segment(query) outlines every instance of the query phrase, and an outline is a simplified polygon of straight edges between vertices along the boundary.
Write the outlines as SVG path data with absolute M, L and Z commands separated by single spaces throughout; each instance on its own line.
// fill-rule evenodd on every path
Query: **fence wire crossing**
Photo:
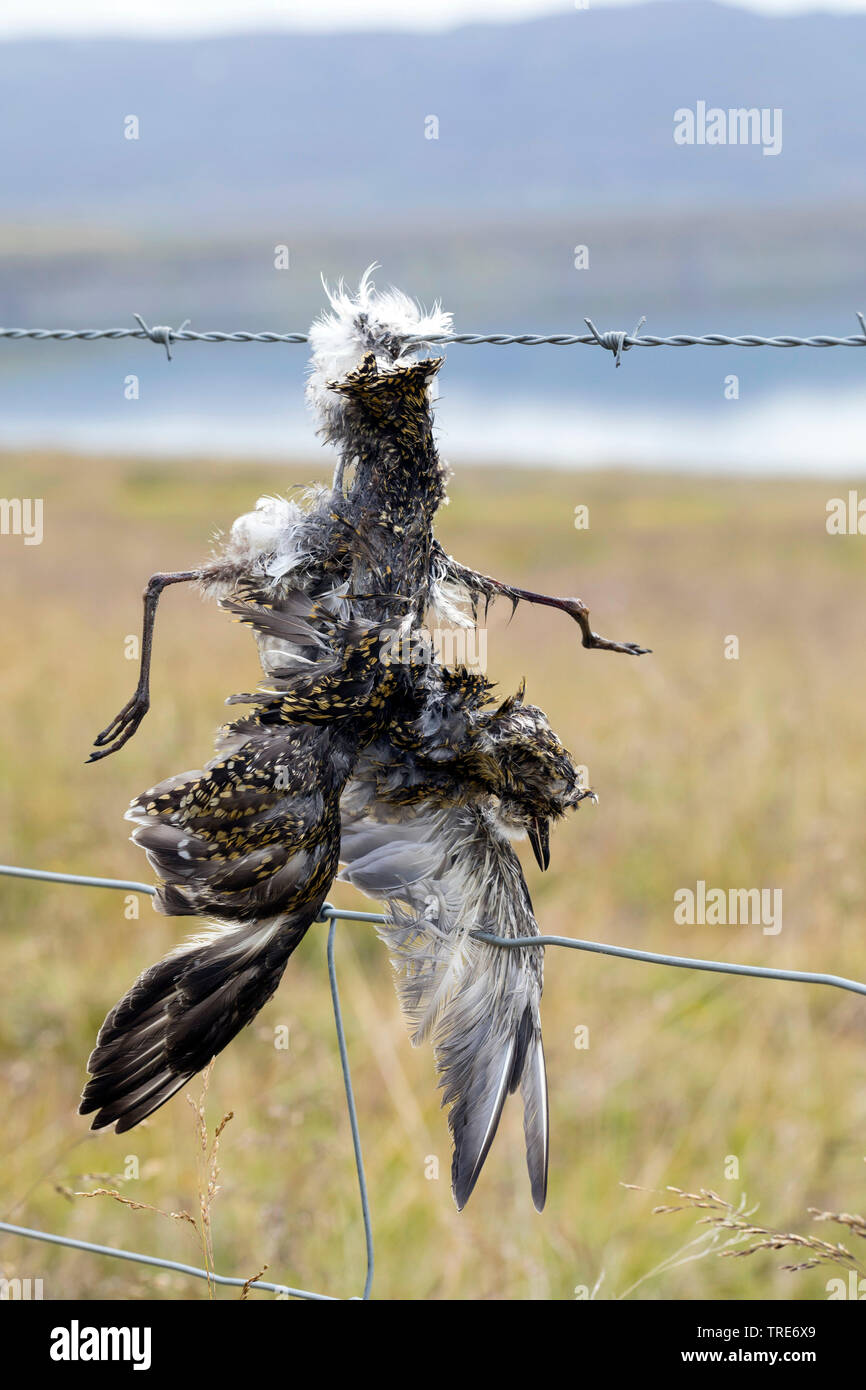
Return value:
M 866 996 L 866 983 L 831 974 L 779 969 L 685 957 L 560 936 L 543 935 L 508 939 L 476 928 L 469 934 L 488 944 L 508 949 L 532 946 L 557 946 L 666 966 L 733 975 L 830 986 Z M 332 1004 L 352 1140 L 366 1250 L 366 1272 L 361 1300 L 370 1300 L 374 1270 L 374 1249 L 371 1214 L 345 1033 L 340 1002 L 335 963 L 336 927 L 340 920 L 385 924 L 389 919 L 383 914 L 347 910 L 325 903 L 318 920 L 328 924 L 327 959 Z M 0 1221 L 0 1232 L 175 1272 L 208 1281 L 215 1285 L 257 1289 L 282 1296 L 315 1301 L 334 1301 L 335 1296 L 262 1280 L 219 1275 L 208 1270 L 146 1254 L 98 1244 Z M 153 886 L 132 881 L 0 865 L 0 875 L 78 886 L 108 888 L 155 895 Z
M 866 347 L 866 319 L 861 311 L 856 313 L 861 333 L 844 336 L 822 334 L 807 336 L 709 333 L 700 335 L 682 333 L 664 336 L 641 334 L 646 317 L 640 319 L 631 333 L 620 330 L 599 330 L 590 318 L 583 319 L 589 331 L 584 334 L 485 333 L 454 333 L 407 337 L 406 346 L 445 345 L 540 346 L 594 346 L 612 352 L 617 367 L 621 366 L 622 354 L 634 347 L 732 347 L 811 348 Z M 170 361 L 172 344 L 178 342 L 307 344 L 310 335 L 302 332 L 191 330 L 188 318 L 176 329 L 167 325 L 149 326 L 141 315 L 133 314 L 138 326 L 97 329 L 53 329 L 0 327 L 0 338 L 12 340 L 32 340 L 79 341 L 143 339 L 164 347 Z

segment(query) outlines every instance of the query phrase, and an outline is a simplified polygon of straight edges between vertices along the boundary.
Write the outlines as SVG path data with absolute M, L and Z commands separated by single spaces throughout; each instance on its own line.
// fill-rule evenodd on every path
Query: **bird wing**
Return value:
M 211 918 L 206 927 L 145 972 L 107 1016 L 88 1064 L 91 1075 L 83 1094 L 80 1113 L 96 1112 L 94 1129 L 117 1122 L 118 1133 L 131 1128 L 164 1103 L 254 1018 L 276 989 L 291 954 L 317 916 L 337 868 L 339 840 L 339 795 L 344 777 L 331 729 L 264 727 L 227 737 L 225 749 L 202 771 L 176 776 L 135 799 L 127 816 L 136 823 L 132 840 L 144 849 L 160 880 L 153 905 L 163 913 Z
M 472 933 L 477 929 L 512 938 L 539 934 L 520 863 L 489 809 L 481 804 L 393 808 L 371 796 L 362 757 L 358 779 L 349 783 L 342 799 L 341 879 L 387 904 L 388 920 L 379 930 L 390 951 L 400 1000 L 411 1026 L 414 1045 L 431 1037 L 453 1140 L 452 1189 L 459 1210 L 471 1194 L 496 1133 L 505 1099 L 520 1086 L 523 1099 L 527 1160 L 534 1204 L 539 1211 L 545 1204 L 549 1153 L 547 1089 L 539 1010 L 542 987 L 543 948 L 502 948 L 480 941 Z
M 366 709 L 382 669 L 376 658 L 375 632 L 350 625 L 332 629 L 330 643 L 309 625 L 301 594 L 278 615 L 257 604 L 228 603 L 231 611 L 262 634 L 309 650 L 315 659 L 275 680 L 275 689 L 247 697 L 255 711 L 220 731 L 216 755 L 203 769 L 174 776 L 135 798 L 127 814 L 136 826 L 131 839 L 144 850 L 159 879 L 153 906 L 165 914 L 217 919 L 143 974 L 105 1020 L 87 1067 L 92 1074 L 83 1094 L 81 1113 L 97 1111 L 94 1127 L 115 1123 L 122 1133 L 158 1108 L 250 1022 L 276 989 L 290 955 L 318 914 L 337 869 L 340 834 L 339 797 L 357 756 L 359 711 Z

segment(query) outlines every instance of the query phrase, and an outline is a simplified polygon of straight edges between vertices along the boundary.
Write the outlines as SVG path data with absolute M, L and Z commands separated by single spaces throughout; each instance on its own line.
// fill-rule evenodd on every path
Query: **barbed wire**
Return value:
M 506 949 L 557 946 L 677 968 L 831 986 L 866 996 L 866 983 L 831 974 L 789 970 L 677 956 L 567 937 L 541 935 L 533 937 L 505 938 L 479 929 L 469 933 L 473 938 Z M 362 1300 L 370 1300 L 374 1270 L 374 1249 L 371 1214 L 363 1162 L 360 1136 L 337 981 L 335 956 L 336 928 L 340 919 L 384 925 L 390 920 L 386 915 L 340 908 L 325 902 L 316 921 L 329 924 L 327 955 L 330 990 L 353 1146 L 365 1240 L 366 1268 Z M 266 1281 L 219 1275 L 195 1266 L 0 1221 L 0 1232 L 160 1268 L 206 1280 L 218 1285 L 256 1289 L 312 1301 L 332 1301 L 334 1296 Z M 63 884 L 116 889 L 155 895 L 155 887 L 133 881 L 65 873 L 0 864 L 0 875 Z
M 405 339 L 407 346 L 444 345 L 541 346 L 595 346 L 612 352 L 617 367 L 621 366 L 622 354 L 634 347 L 728 347 L 815 348 L 866 347 L 866 319 L 861 311 L 856 313 L 861 333 L 844 336 L 821 334 L 807 336 L 709 333 L 698 335 L 684 333 L 662 336 L 639 333 L 646 320 L 643 316 L 630 334 L 622 330 L 599 331 L 592 319 L 584 318 L 590 332 L 585 334 L 471 333 L 412 335 Z M 149 326 L 140 314 L 133 314 L 139 326 L 98 329 L 53 329 L 0 327 L 0 338 L 15 340 L 95 341 L 102 340 L 145 339 L 164 347 L 170 361 L 172 344 L 178 342 L 307 344 L 309 334 L 299 332 L 191 330 L 188 318 L 176 329 L 167 325 Z

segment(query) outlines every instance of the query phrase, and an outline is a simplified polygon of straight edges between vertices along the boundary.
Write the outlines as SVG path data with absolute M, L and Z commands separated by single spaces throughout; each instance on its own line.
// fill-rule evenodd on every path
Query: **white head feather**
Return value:
M 400 291 L 393 288 L 377 293 L 371 277 L 377 265 L 370 265 L 362 277 L 357 294 L 350 293 L 341 280 L 333 290 L 322 280 L 332 309 L 314 321 L 309 332 L 312 354 L 306 397 L 328 432 L 337 430 L 344 403 L 342 397 L 328 389 L 329 383 L 342 379 L 361 364 L 368 354 L 374 354 L 380 373 L 411 364 L 426 355 L 426 343 L 407 343 L 406 339 L 451 333 L 453 316 L 436 303 L 429 312 Z

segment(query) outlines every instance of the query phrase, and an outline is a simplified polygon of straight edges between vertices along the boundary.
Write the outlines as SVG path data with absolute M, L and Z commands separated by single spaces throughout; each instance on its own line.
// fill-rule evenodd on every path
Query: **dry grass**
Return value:
M 192 1111 L 197 1155 L 198 1219 L 186 1211 L 170 1211 L 125 1196 L 116 1188 L 98 1188 L 85 1191 L 75 1191 L 58 1184 L 56 1190 L 69 1199 L 108 1197 L 131 1211 L 148 1211 L 172 1221 L 189 1223 L 196 1232 L 201 1249 L 202 1260 L 207 1276 L 208 1295 L 213 1300 L 217 1286 L 210 1277 L 217 1273 L 214 1253 L 212 1211 L 215 1199 L 220 1190 L 219 1178 L 221 1172 L 219 1154 L 223 1132 L 234 1116 L 231 1111 L 224 1115 L 211 1134 L 208 1127 L 205 1109 L 208 1089 L 215 1062 L 213 1060 L 201 1075 L 201 1090 L 197 1100 L 187 1093 L 186 1099 Z M 117 1178 L 118 1182 L 139 1181 L 137 1161 L 129 1173 Z M 260 1278 L 264 1271 L 254 1276 L 242 1287 L 241 1299 L 248 1298 L 251 1283 Z
M 826 536 L 824 503 L 848 484 L 459 470 L 439 530 L 452 553 L 508 580 L 585 598 L 600 631 L 654 647 L 641 661 L 579 650 L 571 624 L 552 612 L 491 610 L 490 671 L 507 691 L 522 677 L 589 773 L 601 800 L 555 832 L 548 875 L 527 860 L 528 879 L 543 930 L 674 951 L 864 977 L 866 609 L 862 602 L 866 540 Z M 811 986 L 716 978 L 568 952 L 548 952 L 544 1021 L 551 1089 L 552 1163 L 549 1206 L 540 1218 L 529 1201 L 518 1104 L 511 1102 L 477 1191 L 459 1216 L 448 1193 L 449 1149 L 428 1050 L 409 1048 L 382 949 L 369 928 L 344 924 L 338 934 L 338 966 L 373 1209 L 379 1297 L 570 1298 L 578 1286 L 609 1296 L 696 1298 L 825 1298 L 826 1269 L 786 1273 L 771 1258 L 692 1260 L 645 1279 L 670 1257 L 670 1233 L 622 1183 L 716 1192 L 737 1211 L 741 1191 L 792 1232 L 804 1210 L 862 1209 L 864 1001 Z M 235 1112 L 221 1178 L 211 1170 L 181 1096 L 130 1135 L 91 1135 L 75 1112 L 85 1061 L 107 1008 L 185 929 L 117 893 L 4 880 L 1 893 L 3 967 L 0 1042 L 5 1101 L 0 1211 L 6 1220 L 194 1262 L 202 1225 L 201 1192 L 222 1185 L 209 1253 L 220 1273 L 245 1274 L 268 1263 L 271 1278 L 345 1296 L 361 1291 L 363 1240 L 327 985 L 324 932 L 311 930 L 273 1001 L 216 1063 L 209 1093 L 216 1114 Z M 38 548 L 0 537 L 5 621 L 0 733 L 6 861 L 140 879 L 149 876 L 121 818 L 129 797 L 170 772 L 202 764 L 229 692 L 247 688 L 256 671 L 250 636 L 181 590 L 166 594 L 157 637 L 153 709 L 135 741 L 117 757 L 85 768 L 90 739 L 130 694 L 134 666 L 123 658 L 123 638 L 138 629 L 140 588 L 151 571 L 187 565 L 207 551 L 208 536 L 257 497 L 309 479 L 311 466 L 164 465 L 39 455 L 3 459 L 0 495 L 45 498 L 45 542 Z M 2 1274 L 43 1277 L 46 1297 L 139 1299 L 207 1296 L 183 1277 L 0 1237 Z M 753 927 L 675 926 L 672 893 L 701 879 L 714 886 L 783 888 L 785 925 L 777 937 Z M 109 1201 L 70 1200 L 58 1188 L 82 1190 L 81 1173 L 122 1174 L 137 1162 L 137 1180 L 95 1179 L 143 1208 L 197 1213 L 197 1226 Z M 590 505 L 590 531 L 573 530 L 574 504 Z M 724 660 L 724 638 L 739 636 L 740 660 Z M 576 1027 L 589 1028 L 590 1049 L 574 1048 Z M 280 1025 L 289 1027 L 289 1049 L 273 1046 Z M 733 1154 L 740 1177 L 723 1177 Z
M 777 1230 L 755 1223 L 752 1219 L 757 1208 L 747 1209 L 744 1195 L 736 1205 L 710 1188 L 694 1194 L 670 1184 L 666 1190 L 675 1197 L 674 1205 L 669 1202 L 652 1208 L 655 1215 L 669 1215 L 685 1211 L 702 1211 L 708 1214 L 698 1218 L 698 1225 L 709 1228 L 688 1242 L 659 1266 L 639 1280 L 626 1294 L 631 1293 L 642 1283 L 675 1267 L 713 1254 L 720 1258 L 737 1258 L 794 1249 L 803 1256 L 794 1263 L 783 1263 L 780 1268 L 794 1274 L 824 1266 L 836 1266 L 857 1279 L 866 1278 L 866 1265 L 862 1254 L 852 1252 L 843 1244 L 823 1240 L 815 1235 Z M 841 1226 L 859 1239 L 866 1240 L 866 1224 L 863 1217 L 855 1214 L 810 1208 L 808 1214 L 815 1222 L 828 1222 Z M 642 1191 L 638 1185 L 622 1184 L 631 1190 Z

